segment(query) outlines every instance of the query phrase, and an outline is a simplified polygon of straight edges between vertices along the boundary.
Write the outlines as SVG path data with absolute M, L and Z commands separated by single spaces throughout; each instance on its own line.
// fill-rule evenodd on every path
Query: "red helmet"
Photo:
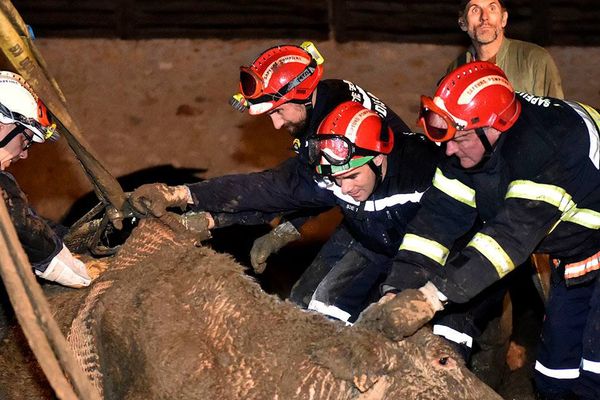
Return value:
M 234 96 L 234 107 L 241 109 L 248 108 L 251 115 L 258 115 L 269 111 L 285 103 L 292 101 L 304 101 L 309 98 L 315 89 L 323 73 L 323 58 L 311 42 L 304 42 L 301 46 L 287 45 L 270 48 L 264 52 L 248 67 L 240 66 L 240 86 L 241 94 Z
M 441 142 L 452 140 L 457 130 L 468 130 L 485 127 L 492 127 L 502 132 L 508 130 L 518 118 L 521 110 L 520 104 L 516 98 L 514 89 L 501 69 L 493 63 L 481 61 L 476 61 L 462 65 L 447 75 L 440 83 L 433 99 L 421 95 L 421 109 L 417 123 L 424 128 L 426 134 L 432 141 Z
M 360 103 L 349 101 L 339 105 L 330 113 L 326 116 L 317 129 L 317 135 L 309 139 L 309 158 L 314 164 L 318 163 L 317 172 L 324 175 L 337 175 L 359 167 L 367 163 L 379 154 L 389 154 L 392 150 L 394 143 L 394 137 L 392 131 L 376 112 L 363 107 Z

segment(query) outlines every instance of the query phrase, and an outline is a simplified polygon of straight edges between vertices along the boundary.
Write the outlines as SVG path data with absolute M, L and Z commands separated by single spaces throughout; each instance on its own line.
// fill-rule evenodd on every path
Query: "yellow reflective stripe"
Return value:
M 496 240 L 489 236 L 478 232 L 467 245 L 472 247 L 479 251 L 485 258 L 487 258 L 497 271 L 500 278 L 501 278 L 509 272 L 513 270 L 515 266 L 512 260 Z
M 559 221 L 567 221 L 573 223 L 592 229 L 600 229 L 600 212 L 589 209 L 579 209 L 573 201 L 571 196 L 563 189 L 557 186 L 546 184 L 541 184 L 524 180 L 511 181 L 505 198 L 517 198 L 540 201 L 543 201 L 557 207 L 562 214 Z M 555 225 L 552 230 L 556 227 Z
M 517 180 L 510 183 L 506 197 L 507 198 L 518 198 L 545 202 L 555 206 L 562 212 L 563 212 L 576 206 L 572 200 L 571 196 L 563 189 L 557 186 L 553 185 L 536 183 L 531 181 L 523 180 Z
M 450 179 L 444 176 L 441 170 L 437 168 L 433 180 L 432 185 L 441 191 L 454 199 L 471 207 L 476 208 L 475 194 L 476 195 L 475 190 L 456 179 Z
M 449 251 L 446 247 L 435 241 L 412 234 L 406 234 L 404 237 L 399 249 L 402 250 L 407 250 L 419 253 L 431 259 L 441 265 L 445 265 L 449 252 Z
M 571 222 L 576 224 L 581 225 L 590 229 L 600 229 L 600 213 L 596 211 L 588 209 L 579 209 L 575 207 L 568 211 L 561 216 L 561 220 Z

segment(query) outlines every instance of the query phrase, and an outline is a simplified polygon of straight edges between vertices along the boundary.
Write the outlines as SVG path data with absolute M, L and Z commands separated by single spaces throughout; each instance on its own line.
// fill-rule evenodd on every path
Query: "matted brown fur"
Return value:
M 88 324 L 87 333 L 93 337 L 92 351 L 97 357 L 89 365 L 99 362 L 99 369 L 87 371 L 100 377 L 105 399 L 402 399 L 499 399 L 497 395 L 479 381 L 461 364 L 457 362 L 450 348 L 426 329 L 399 343 L 390 342 L 374 332 L 345 327 L 318 314 L 303 311 L 290 303 L 264 293 L 232 258 L 205 248 L 197 248 L 190 239 L 179 240 L 177 235 L 169 236 L 170 245 L 155 246 L 153 240 L 163 234 L 155 227 L 133 237 L 140 242 L 129 249 L 137 250 L 141 245 L 153 250 L 131 257 L 127 250 L 115 259 L 115 266 L 95 281 L 87 294 L 71 295 L 80 316 L 85 304 L 89 306 L 82 321 Z M 25 398 L 46 398 L 43 384 L 39 384 L 35 394 L 33 389 Z M 57 314 L 66 326 L 75 318 L 72 311 Z M 101 287 L 93 297 L 93 305 L 88 299 L 95 287 Z M 63 299 L 57 303 L 67 310 L 69 301 Z M 324 368 L 323 359 L 330 360 Z M 128 268 L 119 268 L 127 262 Z

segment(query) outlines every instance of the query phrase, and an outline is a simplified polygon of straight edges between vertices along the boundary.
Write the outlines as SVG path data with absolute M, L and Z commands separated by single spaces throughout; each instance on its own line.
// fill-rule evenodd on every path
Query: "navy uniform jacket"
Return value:
M 333 183 L 318 179 L 313 168 L 308 165 L 303 144 L 297 147 L 298 156 L 288 159 L 276 168 L 257 173 L 226 176 L 188 185 L 194 201 L 194 209 L 216 213 L 217 226 L 223 226 L 220 221 L 235 222 L 236 218 L 242 222 L 247 221 L 258 222 L 256 218 L 248 218 L 258 213 L 266 216 L 265 220 L 275 215 L 309 209 L 319 210 L 339 205 L 344 215 L 344 222 L 355 239 L 368 249 L 391 257 L 396 253 L 407 223 L 416 211 L 423 192 L 429 187 L 440 153 L 439 147 L 427 141 L 421 136 L 410 133 L 403 121 L 382 102 L 350 82 L 338 80 L 326 80 L 319 83 L 315 105 L 310 115 L 306 131 L 297 138 L 299 143 L 315 132 L 321 120 L 337 105 L 348 100 L 358 101 L 377 112 L 387 120 L 395 135 L 395 146 L 389 157 L 386 177 L 367 201 L 361 204 L 342 194 L 340 188 Z
M 400 287 L 404 271 L 417 265 L 425 267 L 431 275 L 431 279 L 441 292 L 454 302 L 465 302 L 524 262 L 533 251 L 546 252 L 566 266 L 562 273 L 568 285 L 593 279 L 598 272 L 598 259 L 600 247 L 600 146 L 599 132 L 600 116 L 596 110 L 582 104 L 518 93 L 522 111 L 516 123 L 507 131 L 502 133 L 490 158 L 481 168 L 470 170 L 462 169 L 456 157 L 448 157 L 436 171 L 432 188 L 424 196 L 421 209 L 410 224 L 385 286 Z M 471 229 L 478 218 L 484 222 L 483 226 L 457 256 L 446 262 L 449 252 L 455 241 Z
M 49 264 L 56 255 L 62 250 L 63 242 L 47 223 L 30 208 L 26 197 L 20 188 L 12 175 L 4 171 L 0 171 L 0 193 L 3 197 L 20 242 L 28 257 L 30 263 L 34 269 L 44 272 Z

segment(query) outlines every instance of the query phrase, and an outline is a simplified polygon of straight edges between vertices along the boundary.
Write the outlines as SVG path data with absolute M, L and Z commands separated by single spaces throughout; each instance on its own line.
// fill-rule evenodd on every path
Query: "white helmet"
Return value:
M 55 140 L 59 137 L 55 130 L 56 125 L 51 123 L 46 107 L 23 78 L 19 75 L 8 71 L 0 71 L 0 123 L 7 124 L 15 123 L 29 129 L 33 134 L 32 140 L 39 143 L 43 143 L 47 139 Z

